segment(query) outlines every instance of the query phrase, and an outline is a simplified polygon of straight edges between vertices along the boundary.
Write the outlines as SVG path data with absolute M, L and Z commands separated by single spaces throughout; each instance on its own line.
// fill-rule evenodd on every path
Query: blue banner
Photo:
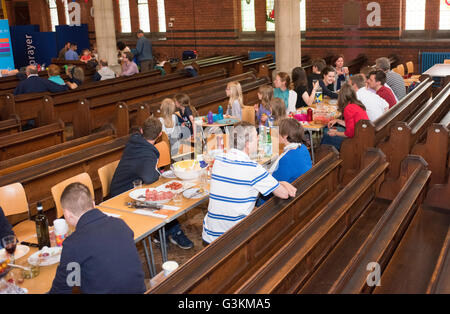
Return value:
M 76 43 L 77 45 L 77 53 L 81 56 L 82 49 L 89 49 L 90 47 L 88 25 L 86 24 L 82 24 L 79 26 L 59 25 L 55 27 L 56 31 L 57 50 L 62 49 L 67 42 Z
M 35 57 L 36 51 L 36 43 L 37 42 L 33 41 L 32 34 L 38 32 L 39 32 L 39 25 L 20 25 L 16 26 L 10 26 L 12 44 L 13 46 L 14 59 L 15 67 L 19 69 L 30 64 L 37 64 Z

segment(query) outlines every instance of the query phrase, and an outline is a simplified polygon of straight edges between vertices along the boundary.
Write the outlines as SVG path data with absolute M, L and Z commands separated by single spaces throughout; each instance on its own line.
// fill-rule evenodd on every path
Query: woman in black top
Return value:
M 323 95 L 325 95 L 331 98 L 332 99 L 337 99 L 339 94 L 329 89 L 330 85 L 334 84 L 336 78 L 335 77 L 336 73 L 335 69 L 331 66 L 326 66 L 322 71 L 322 78 L 319 82 L 319 84 L 322 89 Z
M 313 84 L 313 88 L 311 94 L 308 94 L 308 85 L 307 76 L 305 70 L 301 67 L 295 67 L 292 72 L 292 78 L 294 86 L 294 90 L 297 94 L 296 108 L 311 106 L 314 100 L 316 91 L 319 86 L 319 82 L 317 81 Z

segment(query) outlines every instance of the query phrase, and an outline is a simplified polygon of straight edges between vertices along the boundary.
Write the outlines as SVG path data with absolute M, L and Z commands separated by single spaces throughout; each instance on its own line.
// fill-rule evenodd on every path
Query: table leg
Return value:
M 146 240 L 144 237 L 143 241 L 144 249 L 147 263 L 149 271 L 151 277 L 153 277 L 157 274 L 156 273 L 154 270 L 155 264 L 154 266 L 154 261 L 153 252 L 151 255 L 151 259 L 150 259 L 147 246 Z M 150 246 L 151 248 L 151 243 Z
M 165 228 L 163 225 L 163 227 L 159 229 L 160 242 L 161 246 L 162 261 L 165 262 L 168 260 L 167 257 L 167 249 L 165 232 Z
M 312 160 L 312 161 L 313 166 L 315 162 L 314 151 L 313 134 L 312 130 L 307 130 L 310 136 L 310 140 Z

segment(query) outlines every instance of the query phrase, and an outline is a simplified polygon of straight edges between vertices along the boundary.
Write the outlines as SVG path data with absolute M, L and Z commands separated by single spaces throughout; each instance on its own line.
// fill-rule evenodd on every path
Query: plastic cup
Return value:
M 163 263 L 162 267 L 164 271 L 164 276 L 166 276 L 166 277 L 172 272 L 178 268 L 178 263 L 174 261 L 168 261 L 164 263 Z
M 65 220 L 66 219 L 57 219 L 53 221 L 54 228 L 54 232 L 56 244 L 58 246 L 62 246 L 62 244 L 65 238 L 67 237 L 69 229 L 68 225 Z

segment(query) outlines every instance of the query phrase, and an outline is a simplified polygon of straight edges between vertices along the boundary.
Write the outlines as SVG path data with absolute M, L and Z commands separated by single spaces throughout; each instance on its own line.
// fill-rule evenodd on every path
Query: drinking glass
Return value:
M 143 183 L 141 179 L 136 179 L 138 180 L 134 180 L 133 183 L 134 188 L 140 188 L 142 187 L 142 183 Z
M 2 238 L 2 242 L 3 246 L 8 254 L 10 258 L 10 262 L 13 263 L 15 262 L 14 254 L 16 249 L 17 241 L 17 239 L 15 235 L 9 235 Z
M 207 190 L 208 184 L 208 178 L 207 171 L 205 170 L 203 170 L 200 175 L 200 186 L 203 190 Z
M 183 197 L 181 192 L 176 192 L 173 198 L 173 201 L 175 205 L 180 205 L 182 202 Z

